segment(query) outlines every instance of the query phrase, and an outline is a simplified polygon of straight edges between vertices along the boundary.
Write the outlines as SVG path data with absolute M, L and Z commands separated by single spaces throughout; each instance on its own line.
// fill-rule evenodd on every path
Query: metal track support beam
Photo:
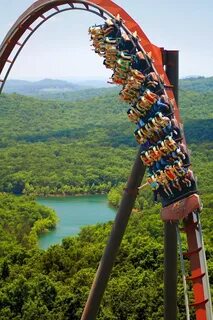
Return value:
M 124 191 L 121 203 L 109 238 L 108 243 L 106 247 L 98 268 L 89 296 L 82 315 L 81 320 L 95 320 L 100 307 L 101 301 L 109 279 L 116 257 L 119 248 L 131 214 L 137 195 L 137 190 L 140 185 L 145 173 L 145 168 L 140 158 L 140 150 L 133 166 L 131 174 L 128 180 L 127 186 Z
M 177 320 L 177 245 L 176 222 L 165 222 L 164 225 L 164 320 Z M 178 104 L 179 77 L 179 51 L 163 51 L 163 58 L 165 66 L 165 70 L 169 80 L 173 88 L 173 92 L 175 97 L 176 103 Z

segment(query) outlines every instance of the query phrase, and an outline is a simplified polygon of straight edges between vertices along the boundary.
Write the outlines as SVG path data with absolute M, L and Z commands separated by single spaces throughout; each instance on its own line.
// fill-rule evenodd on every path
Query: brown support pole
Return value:
M 164 320 L 177 320 L 177 244 L 176 225 L 174 222 L 170 223 L 171 222 L 165 222 L 164 225 Z
M 164 225 L 164 320 L 177 320 L 177 245 L 176 222 L 165 222 Z M 164 59 L 166 68 L 166 72 L 169 80 L 173 88 L 175 99 L 178 104 L 179 72 L 179 51 L 164 51 Z
M 145 168 L 140 158 L 140 149 L 136 159 L 130 176 L 128 180 L 127 187 L 124 192 L 123 196 L 109 239 L 97 271 L 83 314 L 80 320 L 95 320 L 100 307 L 101 301 L 109 279 L 116 257 L 119 248 L 125 231 L 128 223 L 129 218 L 133 208 L 137 195 L 137 190 L 140 185 L 145 173 Z
M 165 50 L 164 53 L 164 58 L 166 69 L 166 73 L 170 82 L 173 87 L 173 91 L 177 105 L 179 101 L 179 51 L 175 50 Z

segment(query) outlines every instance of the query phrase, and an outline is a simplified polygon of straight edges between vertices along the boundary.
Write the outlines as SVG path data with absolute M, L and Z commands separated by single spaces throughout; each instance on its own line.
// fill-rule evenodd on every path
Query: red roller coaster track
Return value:
M 154 71 L 163 79 L 166 92 L 174 108 L 174 112 L 176 119 L 180 122 L 180 117 L 178 107 L 174 97 L 173 91 L 164 68 L 162 49 L 152 44 L 137 23 L 119 6 L 114 3 L 110 0 L 92 0 L 88 1 L 78 0 L 74 1 L 68 0 L 38 0 L 33 4 L 21 15 L 7 34 L 0 47 L 0 93 L 1 93 L 8 76 L 18 56 L 25 45 L 30 38 L 41 25 L 52 17 L 62 12 L 70 10 L 81 10 L 88 11 L 97 15 L 105 20 L 108 18 L 114 18 L 119 14 L 123 20 L 122 29 L 128 34 L 133 34 L 136 30 L 139 38 L 138 47 L 146 55 L 151 53 L 152 63 Z M 186 232 L 188 244 L 188 252 L 184 254 L 190 259 L 191 275 L 186 279 L 193 282 L 194 301 L 191 306 L 195 307 L 196 315 L 196 320 L 212 320 L 211 301 L 205 255 L 199 218 L 193 211 L 199 208 L 199 201 L 197 195 L 193 195 L 185 199 L 178 202 L 167 210 L 162 211 L 162 219 L 165 221 L 173 220 L 177 221 L 183 218 L 184 224 L 184 231 Z

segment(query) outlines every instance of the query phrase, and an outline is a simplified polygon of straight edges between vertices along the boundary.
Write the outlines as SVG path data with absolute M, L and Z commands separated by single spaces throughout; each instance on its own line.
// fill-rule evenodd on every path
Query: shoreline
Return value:
M 60 243 L 61 234 L 64 238 L 78 235 L 81 227 L 103 223 L 114 220 L 116 212 L 115 208 L 111 206 L 108 202 L 106 194 L 98 194 L 86 195 L 79 195 L 75 197 L 62 197 L 61 199 L 57 200 L 58 197 L 54 198 L 52 197 L 38 198 L 36 199 L 39 204 L 43 206 L 48 206 L 52 208 L 55 212 L 58 220 L 55 226 L 52 230 L 48 228 L 42 230 L 42 232 L 38 234 L 38 245 L 40 249 L 45 249 L 49 246 L 48 243 L 52 244 L 56 243 Z M 60 241 L 53 242 L 55 238 L 59 239 Z M 101 208 L 103 208 L 103 212 L 101 212 Z M 84 212 L 88 209 L 87 213 Z M 66 230 L 70 229 L 69 232 Z
M 49 194 L 45 195 L 41 194 L 35 194 L 37 195 L 33 194 L 28 196 L 35 196 L 37 198 L 49 198 L 53 197 L 57 198 L 62 197 L 60 198 L 73 197 L 87 196 L 100 195 L 106 195 L 109 193 L 105 192 L 100 192 L 102 193 L 85 193 L 69 194 Z

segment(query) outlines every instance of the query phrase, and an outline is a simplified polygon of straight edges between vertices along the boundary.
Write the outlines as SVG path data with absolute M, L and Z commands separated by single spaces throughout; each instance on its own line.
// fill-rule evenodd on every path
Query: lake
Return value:
M 55 210 L 60 220 L 57 225 L 55 229 L 44 234 L 39 237 L 39 246 L 43 249 L 47 249 L 51 245 L 58 243 L 61 243 L 62 239 L 69 236 L 78 234 L 81 227 L 88 225 L 93 225 L 97 223 L 101 223 L 109 221 L 114 220 L 115 216 L 116 210 L 108 205 L 107 196 L 105 195 L 90 195 L 88 196 L 64 197 L 57 197 L 41 198 L 37 199 L 37 202 Z

